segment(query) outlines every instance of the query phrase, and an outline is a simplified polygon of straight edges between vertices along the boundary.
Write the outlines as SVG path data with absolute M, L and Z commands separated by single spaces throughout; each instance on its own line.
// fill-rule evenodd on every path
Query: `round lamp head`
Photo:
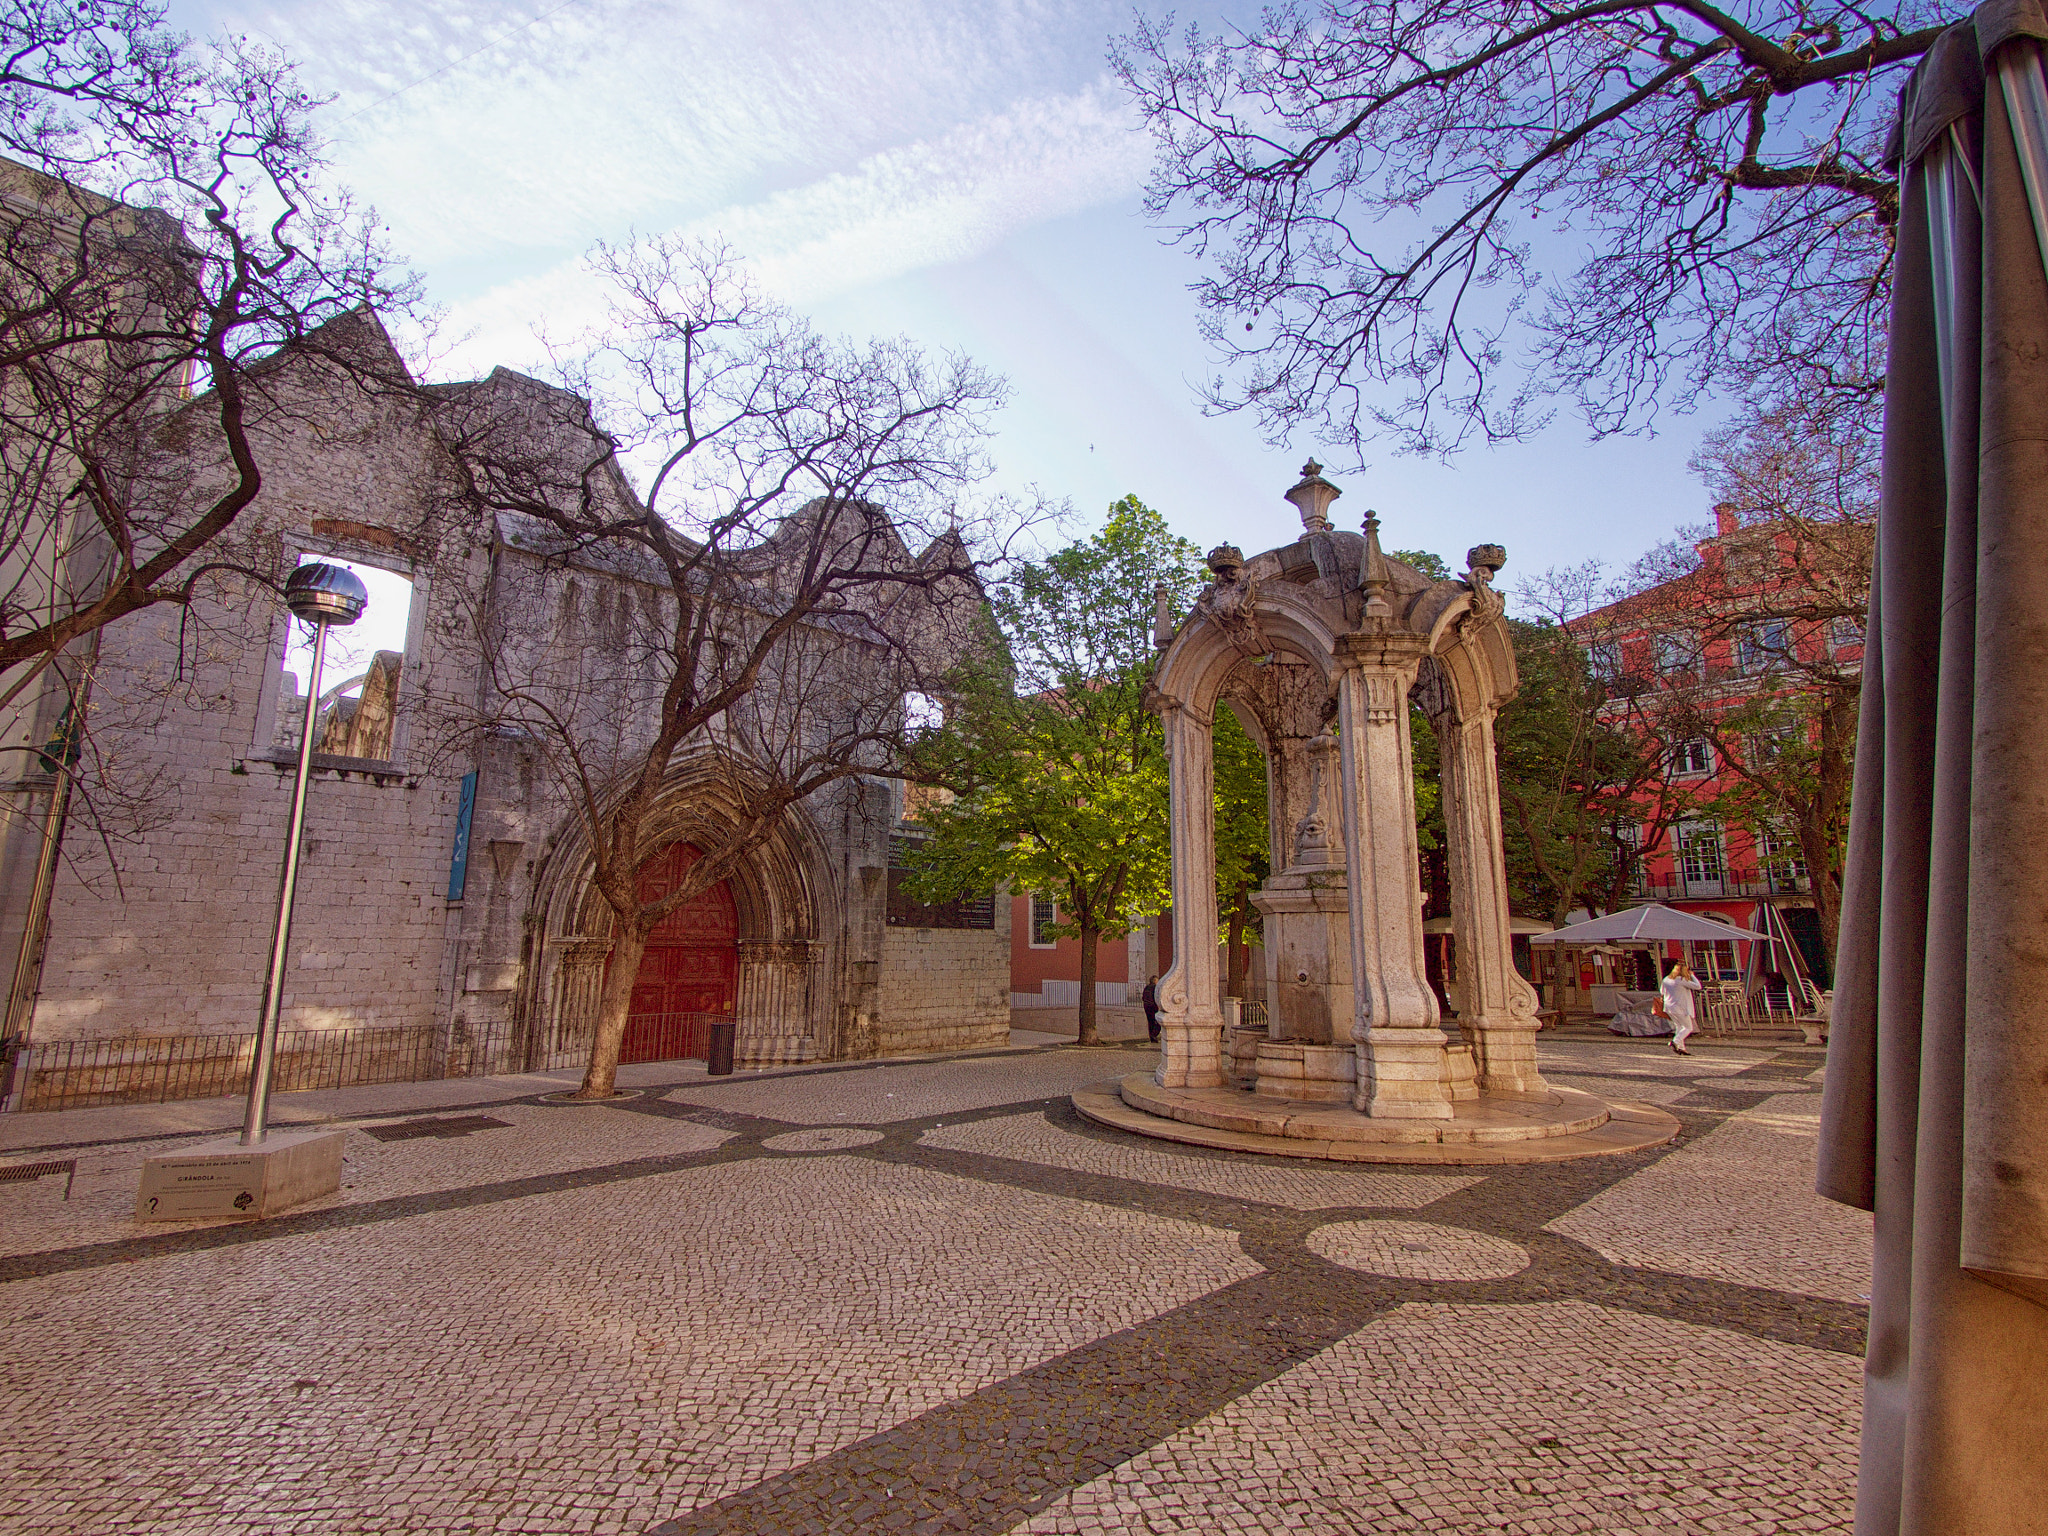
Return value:
M 287 580 L 284 600 L 295 615 L 306 622 L 345 626 L 354 623 L 367 605 L 368 593 L 362 581 L 346 568 L 322 563 L 309 563 L 298 567 Z

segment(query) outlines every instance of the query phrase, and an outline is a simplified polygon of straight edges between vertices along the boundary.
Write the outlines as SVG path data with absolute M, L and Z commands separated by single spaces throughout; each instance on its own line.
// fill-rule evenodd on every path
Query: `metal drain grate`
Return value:
M 391 1142 L 429 1137 L 444 1139 L 452 1139 L 488 1129 L 509 1127 L 511 1123 L 484 1115 L 430 1118 L 383 1125 L 361 1127 L 364 1133 L 383 1142 Z
M 60 1173 L 66 1176 L 65 1192 L 62 1199 L 69 1200 L 77 1164 L 74 1159 L 5 1166 L 0 1166 L 0 1183 L 33 1181 Z

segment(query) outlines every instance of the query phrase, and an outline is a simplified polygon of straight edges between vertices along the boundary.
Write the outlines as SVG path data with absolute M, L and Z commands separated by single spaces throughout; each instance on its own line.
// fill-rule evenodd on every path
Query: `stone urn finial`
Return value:
M 1491 581 L 1506 562 L 1506 552 L 1503 546 L 1496 544 L 1482 544 L 1469 549 L 1466 556 L 1468 571 L 1473 578 Z
M 1392 610 L 1385 594 L 1392 581 L 1379 538 L 1380 521 L 1376 510 L 1368 509 L 1363 528 L 1365 543 L 1360 571 L 1360 585 L 1366 594 L 1365 615 L 1368 620 L 1382 621 L 1391 620 Z
M 1302 468 L 1303 479 L 1285 494 L 1287 499 L 1297 507 L 1305 530 L 1311 534 L 1328 533 L 1333 529 L 1328 514 L 1333 501 L 1343 493 L 1339 488 L 1322 477 L 1320 464 L 1311 457 Z
M 1469 549 L 1466 556 L 1468 568 L 1464 579 L 1473 594 L 1474 610 L 1482 616 L 1497 615 L 1504 610 L 1505 599 L 1493 589 L 1493 582 L 1506 561 L 1505 547 L 1497 544 L 1481 544 Z
M 1155 583 L 1154 594 L 1154 641 L 1156 648 L 1163 650 L 1172 642 L 1176 627 L 1171 608 L 1168 585 L 1163 581 Z

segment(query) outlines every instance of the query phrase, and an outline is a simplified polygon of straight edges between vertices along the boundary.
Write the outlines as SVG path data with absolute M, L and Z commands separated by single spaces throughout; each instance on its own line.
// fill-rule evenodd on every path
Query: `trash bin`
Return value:
M 730 1075 L 734 1070 L 736 1019 L 717 1019 L 710 1022 L 710 1035 L 707 1058 L 708 1075 Z

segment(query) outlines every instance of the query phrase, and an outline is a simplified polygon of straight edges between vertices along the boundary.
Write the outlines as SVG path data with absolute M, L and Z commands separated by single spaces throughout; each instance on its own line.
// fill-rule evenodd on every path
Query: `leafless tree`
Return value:
M 1872 581 L 1880 442 L 1864 413 L 1823 392 L 1754 408 L 1708 438 L 1692 463 L 1716 497 L 1721 523 L 1689 530 L 1648 552 L 1623 574 L 1607 619 L 1616 634 L 1660 636 L 1691 661 L 1649 677 L 1654 665 L 1647 647 L 1619 648 L 1615 658 L 1644 674 L 1629 693 L 1645 727 L 1664 739 L 1710 742 L 1723 779 L 1715 810 L 1762 841 L 1793 842 L 1808 875 L 1825 946 L 1831 954 L 1836 940 L 1861 684 L 1862 637 Z
M 211 569 L 237 560 L 220 542 L 263 483 L 251 422 L 270 407 L 263 379 L 294 354 L 322 353 L 329 321 L 364 306 L 402 312 L 417 296 L 412 277 L 393 268 L 372 215 L 324 184 L 312 99 L 282 56 L 241 42 L 203 50 L 163 28 L 164 7 L 144 0 L 27 1 L 0 17 L 0 150 L 0 260 L 0 712 L 27 698 L 46 669 L 107 624 L 158 604 L 186 604 Z M 180 431 L 218 434 L 229 471 L 199 497 L 151 472 L 172 460 L 157 438 L 175 412 Z M 359 359 L 339 354 L 333 365 L 358 370 Z M 409 388 L 401 369 L 382 383 Z
M 1511 621 L 1522 684 L 1498 721 L 1501 796 L 1511 882 L 1526 901 L 1539 902 L 1559 925 L 1578 907 L 1604 914 L 1625 906 L 1638 890 L 1646 861 L 1667 846 L 1674 827 L 1698 809 L 1688 785 L 1671 777 L 1661 739 L 1640 720 L 1631 690 L 1592 665 L 1585 636 L 1574 627 L 1604 604 L 1610 584 L 1598 560 L 1551 569 L 1525 580 L 1514 594 L 1519 617 Z
M 960 517 L 958 495 L 985 472 L 980 443 L 1003 388 L 965 358 L 927 359 L 902 342 L 839 343 L 751 294 L 722 248 L 656 238 L 593 254 L 618 295 L 609 326 L 562 357 L 560 388 L 501 374 L 452 398 L 444 414 L 469 501 L 531 550 L 530 592 L 478 617 L 490 685 L 478 723 L 537 742 L 557 792 L 588 836 L 595 888 L 610 912 L 611 952 L 582 1096 L 610 1095 L 639 963 L 654 925 L 727 875 L 782 826 L 793 804 L 855 778 L 901 772 L 921 693 L 935 695 L 978 624 L 982 571 L 997 524 Z M 680 883 L 652 898 L 639 877 L 655 847 L 654 815 L 681 772 L 722 807 L 691 840 L 702 852 Z
M 0 11 L 0 787 L 0 841 L 11 875 L 0 913 L 16 963 L 0 1035 L 17 1027 L 33 989 L 32 959 L 66 828 L 89 833 L 112 858 L 116 839 L 140 835 L 161 812 L 162 777 L 128 761 L 125 744 L 173 699 L 193 701 L 192 679 L 220 649 L 197 595 L 216 592 L 230 570 L 264 581 L 278 576 L 264 539 L 229 539 L 263 483 L 254 424 L 277 411 L 268 386 L 293 356 L 319 356 L 337 318 L 372 305 L 394 314 L 414 306 L 417 286 L 383 251 L 374 217 L 325 183 L 310 98 L 287 59 L 243 41 L 202 48 L 166 27 L 162 0 L 15 0 Z M 107 699 L 92 686 L 105 627 L 154 609 L 179 612 L 180 660 L 162 697 Z M 218 438 L 222 473 L 199 482 L 178 472 L 180 450 L 165 435 Z M 411 388 L 401 367 L 376 386 Z
M 1881 144 L 1902 75 L 1967 8 L 1957 0 L 1897 0 L 1876 6 L 1789 0 L 1713 5 L 1690 0 L 1286 0 L 1252 32 L 1216 36 L 1143 22 L 1113 57 L 1159 144 L 1148 209 L 1209 265 L 1195 287 L 1231 371 L 1208 391 L 1214 409 L 1252 408 L 1276 438 L 1306 424 L 1358 450 L 1381 432 L 1411 451 L 1444 452 L 1471 438 L 1513 439 L 1543 425 L 1555 395 L 1574 395 L 1595 435 L 1631 429 L 1717 385 L 1760 391 L 1869 390 L 1879 374 L 1897 187 Z

